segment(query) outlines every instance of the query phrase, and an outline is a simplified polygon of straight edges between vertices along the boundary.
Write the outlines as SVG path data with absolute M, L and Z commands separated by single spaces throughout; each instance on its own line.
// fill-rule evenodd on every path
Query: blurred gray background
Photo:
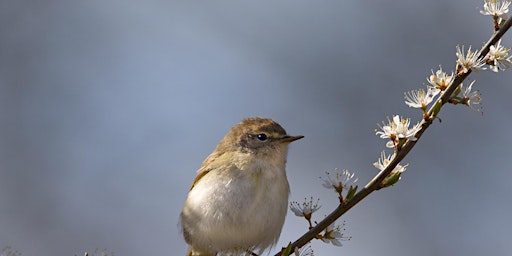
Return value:
M 300 201 L 312 195 L 321 198 L 322 209 L 313 216 L 317 221 L 337 205 L 336 193 L 323 188 L 318 177 L 337 168 L 356 171 L 361 187 L 378 172 L 373 166 L 386 142 L 373 135 L 377 123 L 394 114 L 406 115 L 418 121 L 419 113 L 403 104 L 403 92 L 422 87 L 431 71 L 441 64 L 448 71 L 454 68 L 456 44 L 479 46 L 492 34 L 492 19 L 479 14 L 483 1 L 472 0 L 436 1 L 204 1 L 58 1 L 2 0 L 0 4 L 0 248 L 8 245 L 26 255 L 82 255 L 97 248 L 120 255 L 184 255 L 187 248 L 178 230 L 178 216 L 197 169 L 232 125 L 249 116 L 271 117 L 281 123 L 289 133 L 305 135 L 305 139 L 292 144 L 288 160 L 288 174 L 292 189 L 291 200 Z M 401 181 L 394 187 L 376 192 L 343 216 L 350 240 L 338 248 L 315 240 L 312 245 L 317 255 L 511 255 L 511 150 L 512 71 L 496 74 L 484 71 L 470 76 L 483 96 L 483 115 L 462 106 L 447 106 L 441 113 L 442 123 L 436 122 L 404 162 L 410 164 Z M 277 248 L 283 246 L 307 230 L 306 221 L 289 213 Z M 506 34 L 503 45 L 512 46 L 511 36 Z

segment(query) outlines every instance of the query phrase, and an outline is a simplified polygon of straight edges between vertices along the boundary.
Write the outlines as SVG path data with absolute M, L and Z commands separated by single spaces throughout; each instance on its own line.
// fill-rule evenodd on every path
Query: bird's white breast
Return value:
M 183 214 L 182 223 L 192 240 L 192 244 L 197 244 L 201 247 L 210 249 L 214 251 L 221 251 L 233 248 L 265 248 L 274 244 L 278 240 L 287 210 L 289 187 L 285 172 L 286 152 L 279 152 L 285 155 L 274 159 L 257 158 L 249 157 L 243 153 L 237 153 L 231 156 L 234 160 L 208 173 L 197 182 L 189 193 Z

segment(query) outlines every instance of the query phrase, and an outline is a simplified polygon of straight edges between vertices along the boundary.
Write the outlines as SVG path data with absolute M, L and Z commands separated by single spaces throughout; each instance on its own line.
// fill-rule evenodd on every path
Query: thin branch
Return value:
M 324 219 L 294 242 L 291 244 L 291 248 L 301 248 L 314 238 L 345 213 L 371 193 L 381 188 L 381 183 L 404 158 L 409 153 L 425 131 L 432 123 L 438 113 L 434 113 L 436 104 L 435 104 L 429 109 L 428 114 L 431 118 L 421 120 L 422 129 L 415 134 L 416 141 L 408 140 L 399 151 L 397 151 L 395 156 L 386 168 L 374 177 L 363 189 L 353 196 L 353 198 L 341 204 L 331 213 Z M 508 19 L 499 30 L 498 29 L 479 52 L 479 58 L 484 58 L 490 50 L 490 46 L 495 44 L 499 41 L 512 25 L 512 19 Z M 453 93 L 462 82 L 468 77 L 472 70 L 470 70 L 465 73 L 457 74 L 452 84 L 448 87 L 446 89 L 440 97 L 441 103 L 443 106 L 450 99 Z M 281 251 L 274 256 L 282 256 Z

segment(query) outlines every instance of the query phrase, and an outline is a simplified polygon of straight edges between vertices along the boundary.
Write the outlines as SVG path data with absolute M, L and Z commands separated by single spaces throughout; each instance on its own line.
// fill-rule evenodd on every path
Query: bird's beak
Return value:
M 293 136 L 291 136 L 287 135 L 279 139 L 280 142 L 287 143 L 294 142 L 292 141 L 298 140 L 303 138 L 305 137 L 301 135 Z

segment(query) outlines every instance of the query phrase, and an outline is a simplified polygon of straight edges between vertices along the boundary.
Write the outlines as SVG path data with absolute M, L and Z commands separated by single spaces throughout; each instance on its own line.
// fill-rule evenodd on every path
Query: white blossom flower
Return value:
M 325 230 L 324 234 L 322 236 L 321 240 L 325 243 L 331 243 L 336 246 L 342 246 L 342 244 L 340 240 L 345 239 L 343 240 L 350 239 L 345 237 L 344 237 L 342 233 L 340 232 L 341 228 L 340 226 L 336 226 L 334 221 L 333 223 L 328 226 Z
M 313 213 L 322 207 L 318 205 L 318 201 L 314 204 L 313 205 L 313 200 L 312 196 L 309 202 L 306 198 L 302 205 L 301 205 L 297 202 L 291 202 L 290 204 L 290 208 L 293 213 L 297 216 L 300 217 L 304 217 L 309 220 L 311 217 L 312 213 Z
M 483 58 L 478 58 L 478 52 L 473 52 L 471 49 L 471 45 L 469 48 L 466 55 L 465 53 L 464 55 L 464 46 L 460 47 L 457 44 L 456 48 L 457 50 L 456 54 L 457 58 L 458 58 L 456 62 L 457 64 L 457 72 L 467 73 L 470 70 L 476 71 L 481 70 L 486 70 L 485 66 L 484 68 L 485 62 Z
M 310 245 L 306 246 L 304 246 L 301 248 L 295 247 L 294 251 L 294 255 L 297 256 L 314 256 L 314 251 L 312 250 Z
M 490 46 L 490 48 L 489 52 L 487 56 L 486 62 L 490 65 L 490 69 L 495 72 L 498 72 L 498 70 L 502 70 L 503 71 L 510 67 L 511 63 L 512 63 L 511 59 L 512 57 L 509 53 L 509 49 L 506 48 L 501 45 L 501 40 L 500 40 L 494 45 Z
M 478 90 L 472 91 L 472 86 L 475 82 L 474 80 L 469 86 L 465 87 L 461 83 L 462 98 L 461 103 L 467 105 L 469 108 L 479 112 L 481 111 L 481 97 Z
M 394 159 L 395 155 L 396 154 L 394 154 L 387 156 L 386 155 L 384 151 L 381 152 L 381 156 L 374 164 L 374 166 L 378 169 L 382 171 L 387 168 L 387 167 L 392 160 Z M 408 164 L 407 164 L 403 166 L 399 164 L 393 169 L 390 174 L 399 173 L 401 173 L 405 171 Z
M 484 10 L 480 10 L 480 13 L 484 15 L 489 15 L 494 17 L 495 19 L 499 17 L 503 19 L 507 19 L 506 14 L 508 13 L 509 9 L 510 8 L 508 8 L 511 3 L 511 1 L 491 0 L 485 0 L 484 6 Z
M 435 88 L 443 92 L 446 88 L 452 84 L 454 79 L 453 72 L 449 75 L 442 70 L 441 66 L 440 65 L 440 69 L 436 71 L 435 75 L 432 69 L 432 74 L 428 79 L 427 77 L 427 81 Z
M 426 110 L 427 106 L 432 102 L 435 97 L 440 91 L 434 87 L 428 87 L 426 92 L 422 89 L 415 90 L 411 91 L 405 93 L 405 103 L 410 107 L 415 108 L 419 108 L 423 110 Z
M 351 184 L 353 184 L 358 181 L 358 178 L 352 180 L 355 174 L 345 169 L 340 173 L 336 173 L 336 175 L 332 179 L 329 172 L 326 172 L 327 178 L 328 179 L 325 179 L 321 177 L 320 178 L 324 183 L 321 185 L 329 189 L 334 189 L 336 192 L 341 193 L 344 189 L 348 189 L 349 188 Z
M 378 125 L 381 130 L 376 132 L 376 135 L 380 135 L 380 138 L 385 139 L 391 139 L 386 144 L 387 148 L 392 148 L 397 145 L 400 139 L 405 139 L 413 141 L 416 141 L 416 138 L 413 136 L 421 129 L 421 125 L 419 122 L 410 129 L 409 128 L 410 122 L 410 118 L 404 119 L 397 115 L 395 115 L 391 121 L 388 117 L 388 122 L 387 126 L 383 121 L 384 126 Z

